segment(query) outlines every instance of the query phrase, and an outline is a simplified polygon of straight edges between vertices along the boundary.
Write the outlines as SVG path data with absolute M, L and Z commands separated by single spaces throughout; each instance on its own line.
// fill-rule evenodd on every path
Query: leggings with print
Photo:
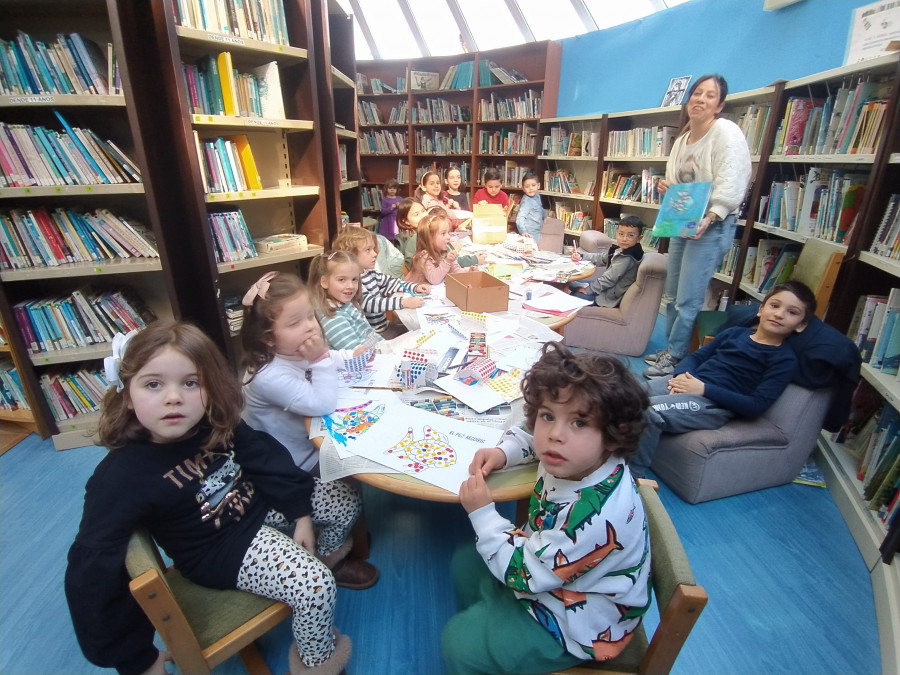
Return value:
M 269 511 L 264 524 L 253 540 L 244 557 L 237 581 L 237 589 L 289 604 L 293 612 L 292 631 L 303 662 L 310 668 L 320 665 L 333 655 L 334 647 L 332 626 L 336 597 L 336 586 L 330 570 L 312 553 L 307 551 L 281 530 L 291 528 L 292 524 L 280 512 Z M 322 557 L 337 549 L 344 542 L 361 510 L 361 500 L 354 488 L 340 481 L 326 482 L 316 479 L 312 499 L 312 521 L 318 530 L 317 549 Z

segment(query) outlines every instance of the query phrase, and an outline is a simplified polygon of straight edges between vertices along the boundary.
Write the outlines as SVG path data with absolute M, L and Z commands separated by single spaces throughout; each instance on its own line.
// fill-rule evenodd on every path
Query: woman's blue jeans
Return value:
M 670 354 L 678 360 L 683 359 L 689 352 L 695 320 L 704 302 L 709 282 L 733 242 L 737 222 L 734 215 L 729 215 L 725 220 L 711 225 L 699 239 L 669 238 L 667 273 L 664 294 L 667 324 L 667 346 Z

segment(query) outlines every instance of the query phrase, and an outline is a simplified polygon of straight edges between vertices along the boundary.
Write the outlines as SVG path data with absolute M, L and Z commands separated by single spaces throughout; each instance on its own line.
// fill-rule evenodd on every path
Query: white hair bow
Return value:
M 128 344 L 139 331 L 133 330 L 126 334 L 118 333 L 113 337 L 112 344 L 112 355 L 104 358 L 104 367 L 106 379 L 110 385 L 115 385 L 117 392 L 121 392 L 124 387 L 119 375 L 122 357 Z

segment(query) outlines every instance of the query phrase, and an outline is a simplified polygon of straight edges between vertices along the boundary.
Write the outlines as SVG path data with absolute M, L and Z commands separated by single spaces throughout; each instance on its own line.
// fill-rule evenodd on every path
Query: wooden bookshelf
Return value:
M 407 60 L 390 60 L 357 64 L 358 71 L 369 84 L 357 94 L 361 109 L 369 105 L 377 111 L 381 123 L 367 123 L 360 116 L 360 130 L 363 134 L 375 132 L 402 133 L 406 139 L 406 152 L 383 154 L 370 153 L 363 139 L 360 157 L 363 186 L 379 187 L 390 177 L 401 182 L 401 194 L 413 195 L 418 177 L 426 170 L 436 170 L 441 176 L 452 166 L 460 168 L 463 175 L 463 190 L 472 193 L 481 185 L 478 178 L 487 166 L 502 166 L 508 161 L 533 170 L 537 169 L 538 144 L 531 152 L 483 152 L 478 144 L 479 134 L 515 130 L 518 125 L 528 125 L 536 135 L 539 117 L 555 115 L 561 54 L 559 43 L 544 41 L 482 52 Z M 524 115 L 509 119 L 485 119 L 480 113 L 480 101 L 515 99 L 526 96 L 529 91 L 541 92 L 542 106 L 540 115 Z M 457 87 L 431 90 L 415 89 L 409 78 L 413 71 L 438 73 L 438 87 L 451 71 L 448 87 L 453 84 L 451 69 L 467 62 L 473 62 L 471 86 L 457 80 Z M 413 115 L 418 105 L 426 109 L 428 100 L 439 100 L 468 111 L 468 117 L 443 121 L 421 121 Z M 526 80 L 510 84 L 481 84 L 479 78 L 480 63 L 489 61 L 519 71 Z M 467 137 L 469 145 L 464 152 L 434 151 L 420 141 L 425 138 L 430 143 L 442 135 L 452 135 L 456 138 Z M 399 79 L 406 82 L 406 91 L 374 93 L 371 84 L 373 78 L 396 90 Z M 389 123 L 391 112 L 405 111 L 404 122 Z M 521 189 L 519 184 L 503 185 L 506 191 Z M 417 132 L 420 138 L 419 150 L 416 143 Z
M 2 419 L 30 424 L 43 436 L 60 434 L 62 422 L 56 420 L 41 389 L 40 377 L 63 365 L 92 367 L 110 351 L 109 343 L 30 354 L 12 308 L 24 300 L 66 295 L 89 284 L 99 289 L 129 286 L 160 317 L 172 316 L 178 300 L 168 294 L 171 287 L 167 269 L 165 240 L 155 202 L 153 175 L 148 169 L 141 123 L 137 111 L 143 107 L 135 93 L 137 86 L 127 56 L 133 45 L 124 39 L 119 11 L 121 2 L 93 0 L 77 3 L 25 3 L 2 0 L 0 12 L 4 17 L 2 36 L 9 39 L 20 29 L 40 40 L 55 41 L 57 34 L 78 32 L 101 45 L 112 44 L 118 59 L 124 93 L 104 95 L 56 94 L 0 97 L 0 120 L 59 129 L 52 110 L 58 109 L 72 126 L 91 129 L 104 139 L 111 139 L 127 153 L 141 172 L 141 183 L 15 187 L 0 189 L 0 209 L 77 208 L 87 210 L 106 208 L 142 223 L 155 236 L 160 258 L 135 258 L 69 263 L 56 266 L 2 270 L 1 274 L 0 319 L 6 327 L 11 355 L 31 410 L 0 415 Z M 80 423 L 83 413 L 74 418 L 74 424 Z

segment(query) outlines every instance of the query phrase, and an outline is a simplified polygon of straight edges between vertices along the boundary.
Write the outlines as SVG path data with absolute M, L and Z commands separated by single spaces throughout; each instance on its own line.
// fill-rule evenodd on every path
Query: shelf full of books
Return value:
M 100 359 L 109 354 L 113 335 L 174 314 L 166 277 L 160 222 L 151 200 L 152 192 L 128 69 L 125 65 L 122 32 L 111 3 L 91 0 L 73 5 L 59 4 L 51 14 L 27 3 L 3 3 L 4 28 L 0 30 L 0 226 L 0 315 L 15 365 L 16 381 L 40 434 L 53 435 L 57 448 L 72 447 L 60 433 L 95 418 L 106 382 L 79 375 L 103 369 Z M 89 444 L 88 436 L 71 440 L 74 445 Z

